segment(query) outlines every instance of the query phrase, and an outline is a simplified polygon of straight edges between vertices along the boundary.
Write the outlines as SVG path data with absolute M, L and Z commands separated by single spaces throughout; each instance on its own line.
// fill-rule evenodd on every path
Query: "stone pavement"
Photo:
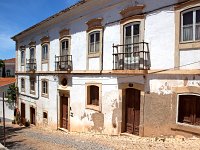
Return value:
M 171 137 L 158 137 L 150 138 L 146 137 L 130 136 L 113 136 L 103 135 L 91 133 L 68 133 L 60 131 L 51 130 L 47 130 L 35 127 L 28 128 L 22 127 L 17 126 L 19 125 L 11 125 L 7 127 L 7 132 L 8 136 L 7 137 L 6 145 L 9 149 L 20 150 L 61 150 L 120 150 L 177 150 L 200 150 L 200 139 L 195 137 L 191 138 L 185 138 L 181 136 Z M 0 140 L 2 143 L 1 133 L 2 127 L 0 123 Z

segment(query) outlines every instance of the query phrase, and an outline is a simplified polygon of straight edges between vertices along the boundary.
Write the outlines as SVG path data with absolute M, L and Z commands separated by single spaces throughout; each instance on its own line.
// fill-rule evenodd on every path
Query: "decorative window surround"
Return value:
M 48 98 L 49 90 L 49 84 L 48 80 L 44 79 L 42 79 L 41 82 L 41 96 L 44 97 Z
M 50 41 L 48 36 L 44 36 L 44 37 L 40 39 L 41 43 L 41 63 L 43 64 L 44 63 L 48 63 L 49 59 L 49 57 L 50 51 L 49 53 L 50 45 Z
M 24 46 L 20 46 L 20 58 L 21 66 L 24 66 L 25 64 L 25 51 L 26 47 Z
M 92 19 L 85 23 L 88 25 L 87 33 L 88 32 L 92 31 L 90 30 L 103 29 L 102 22 L 103 18 L 96 18 Z
M 68 29 L 64 29 L 59 32 L 60 36 L 60 40 L 65 37 L 69 37 L 70 35 L 70 30 Z
M 190 1 L 189 1 L 179 4 L 174 7 L 175 11 L 175 43 L 175 53 L 174 57 L 175 63 L 175 67 L 178 67 L 180 64 L 180 52 L 178 51 L 182 50 L 199 49 L 200 47 L 200 40 L 192 41 L 182 41 L 181 34 L 181 19 L 182 13 L 186 12 L 187 10 L 191 10 L 195 9 L 200 6 L 199 0 L 192 0 Z
M 21 78 L 21 92 L 25 92 L 25 79 L 23 78 Z
M 36 78 L 34 77 L 30 77 L 30 94 L 35 94 L 35 88 Z
M 100 18 L 96 18 L 92 19 L 85 23 L 88 25 L 87 34 L 87 69 L 89 69 L 89 59 L 92 58 L 97 58 L 98 56 L 99 60 L 99 68 L 102 68 L 102 57 L 103 41 L 103 31 L 102 20 L 104 19 Z M 91 52 L 91 48 L 92 44 L 93 44 L 94 48 L 93 51 L 94 52 Z M 93 36 L 94 40 L 93 38 L 93 43 L 92 42 L 91 44 L 92 37 Z M 94 47 L 97 46 L 98 45 L 98 50 Z
M 89 109 L 101 112 L 102 106 L 102 84 L 100 83 L 86 83 L 85 90 L 86 88 L 86 109 Z M 92 95 L 91 91 L 91 87 L 98 87 L 99 91 L 98 92 L 98 104 L 96 101 L 96 105 L 94 102 L 94 104 L 90 104 L 92 103 L 91 100 L 91 93 Z M 96 96 L 95 94 L 93 97 Z

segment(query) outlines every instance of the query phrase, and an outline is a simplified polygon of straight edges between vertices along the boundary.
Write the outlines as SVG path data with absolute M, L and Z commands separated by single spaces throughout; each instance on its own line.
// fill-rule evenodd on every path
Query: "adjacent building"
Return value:
M 23 31 L 11 38 L 16 42 L 16 70 L 17 84 L 19 88 L 18 106 L 21 111 L 22 124 L 28 119 L 32 124 L 56 129 L 63 128 L 71 131 L 86 132 L 96 132 L 115 135 L 125 132 L 132 134 L 143 136 L 169 135 L 182 134 L 188 135 L 195 134 L 200 134 L 200 0 L 171 0 L 169 1 L 157 0 L 83 0 L 76 4 Z
M 4 97 L 5 104 L 4 102 L 4 104 L 5 108 L 4 106 L 5 110 L 5 120 L 6 122 L 10 122 L 14 120 L 14 116 L 15 104 L 8 103 L 7 100 L 8 100 L 7 97 L 7 90 L 8 90 L 10 85 L 13 84 L 15 84 L 16 80 L 15 78 L 0 78 L 0 120 L 3 121 L 3 95 Z M 4 91 L 4 95 L 3 94 Z
M 15 75 L 15 58 L 10 58 L 12 59 L 7 59 L 3 60 L 4 64 L 5 64 L 5 68 L 1 67 L 3 68 L 0 68 L 0 77 L 4 76 L 2 75 L 5 74 L 5 77 L 14 77 Z M 2 72 L 5 71 L 4 73 Z

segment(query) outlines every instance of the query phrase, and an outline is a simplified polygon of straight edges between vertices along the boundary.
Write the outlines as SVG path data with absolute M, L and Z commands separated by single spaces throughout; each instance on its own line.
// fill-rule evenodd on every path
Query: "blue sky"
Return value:
M 37 23 L 58 12 L 78 2 L 80 0 L 0 0 L 0 59 L 6 59 L 10 58 L 15 57 L 15 42 L 10 39 L 13 36 L 20 32 Z

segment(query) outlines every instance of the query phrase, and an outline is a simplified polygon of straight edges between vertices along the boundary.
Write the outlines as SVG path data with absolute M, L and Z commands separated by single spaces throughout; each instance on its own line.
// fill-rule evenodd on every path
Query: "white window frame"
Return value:
M 24 92 L 25 92 L 25 79 L 23 78 L 21 78 L 21 91 Z M 22 81 L 23 81 L 23 82 L 22 83 Z
M 87 35 L 89 36 L 88 39 L 89 39 L 88 42 L 88 46 L 89 50 L 88 48 L 88 54 L 95 54 L 100 52 L 101 50 L 100 51 L 101 47 L 101 44 L 100 46 L 101 42 L 101 32 L 97 30 L 96 32 L 96 30 L 91 32 Z M 91 35 L 94 35 L 94 42 L 93 43 L 89 42 L 91 41 L 91 37 L 90 39 Z M 96 36 L 97 32 L 99 35 L 99 40 L 100 41 L 96 42 Z M 91 50 L 91 44 L 94 44 L 94 50 L 92 53 Z M 96 44 L 99 44 L 99 48 L 97 51 Z
M 21 52 L 21 65 L 24 65 L 25 63 L 25 50 L 21 50 L 20 54 Z M 23 55 L 22 56 L 22 54 L 23 54 Z
M 182 12 L 181 13 L 181 42 L 188 42 L 199 41 L 200 39 L 197 39 L 196 41 L 196 25 L 200 25 L 200 23 L 196 24 L 196 10 L 200 10 L 200 7 L 194 7 L 196 8 L 189 9 Z M 192 40 L 187 40 L 189 41 L 183 40 L 183 16 L 186 12 L 187 14 L 189 12 L 193 12 L 193 22 L 192 27 L 193 25 L 193 36 Z
M 30 78 L 30 92 L 31 94 L 35 94 L 35 86 L 36 82 L 35 83 L 35 78 Z M 34 88 L 34 89 L 31 89 L 32 85 L 32 81 L 34 85 L 33 84 Z
M 48 81 L 46 80 L 42 80 L 41 83 L 41 95 L 44 97 L 48 97 L 48 90 L 49 92 L 48 88 L 49 84 L 48 86 Z
M 48 61 L 48 58 L 49 58 L 49 44 L 46 43 L 42 44 L 42 63 L 43 61 Z M 47 47 L 46 49 L 45 47 Z M 45 48 L 45 49 L 44 48 Z

